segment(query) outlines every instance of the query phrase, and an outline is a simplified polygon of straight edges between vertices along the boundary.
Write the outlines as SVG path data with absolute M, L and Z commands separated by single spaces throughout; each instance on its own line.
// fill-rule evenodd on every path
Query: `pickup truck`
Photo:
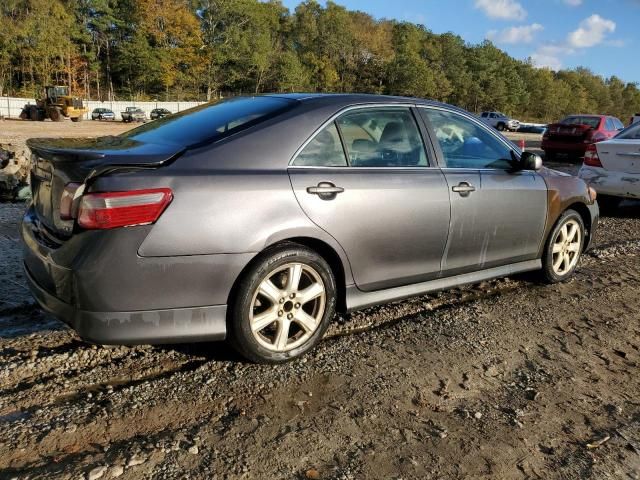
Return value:
M 508 130 L 511 131 L 517 131 L 520 127 L 520 122 L 511 118 L 500 112 L 482 112 L 481 118 L 484 122 L 500 131 Z
M 132 122 L 134 121 L 139 122 L 146 122 L 147 118 L 145 112 L 141 109 L 137 107 L 126 107 L 125 111 L 121 112 L 122 122 Z

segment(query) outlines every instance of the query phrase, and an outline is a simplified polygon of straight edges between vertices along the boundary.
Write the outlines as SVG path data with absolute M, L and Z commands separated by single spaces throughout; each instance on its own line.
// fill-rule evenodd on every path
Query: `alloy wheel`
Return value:
M 582 243 L 582 232 L 579 223 L 574 219 L 569 219 L 558 231 L 554 240 L 552 250 L 552 267 L 555 274 L 561 276 L 568 274 L 574 268 L 578 261 L 580 255 L 580 251 Z
M 254 337 L 259 344 L 270 351 L 283 352 L 291 350 L 303 344 L 314 334 L 321 322 L 325 312 L 326 300 L 326 289 L 320 274 L 311 266 L 301 263 L 288 263 L 268 273 L 258 286 L 253 295 L 249 314 L 250 326 Z

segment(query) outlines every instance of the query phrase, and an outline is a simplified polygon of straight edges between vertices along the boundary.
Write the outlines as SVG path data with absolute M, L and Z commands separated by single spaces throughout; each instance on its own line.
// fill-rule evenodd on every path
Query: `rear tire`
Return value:
M 53 107 L 49 109 L 49 116 L 52 121 L 57 122 L 62 121 L 62 114 L 61 110 L 57 107 Z
M 325 260 L 314 251 L 298 244 L 288 243 L 269 249 L 256 259 L 238 283 L 229 318 L 230 341 L 237 351 L 246 358 L 256 363 L 282 363 L 301 356 L 316 346 L 322 338 L 335 312 L 336 300 L 336 285 L 331 269 Z
M 551 284 L 565 281 L 573 276 L 585 246 L 585 227 L 581 216 L 575 210 L 569 209 L 562 214 L 548 236 L 543 253 L 541 275 L 543 282 Z

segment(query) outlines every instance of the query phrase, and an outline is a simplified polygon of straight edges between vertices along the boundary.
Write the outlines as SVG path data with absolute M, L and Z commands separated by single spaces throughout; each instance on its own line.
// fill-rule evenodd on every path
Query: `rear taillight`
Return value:
M 159 217 L 173 198 L 172 191 L 168 188 L 139 190 L 122 192 L 90 193 L 83 196 L 79 207 L 78 222 L 79 226 L 86 229 L 104 229 L 149 224 L 154 223 Z
M 593 130 L 591 130 L 587 135 L 584 141 L 586 143 L 590 143 L 588 144 L 604 141 L 608 139 L 606 135 L 603 133 L 599 131 Z
M 584 165 L 602 168 L 603 166 L 599 158 L 596 145 L 591 143 L 587 148 L 584 158 Z
M 74 201 L 79 188 L 82 185 L 78 183 L 70 183 L 65 186 L 61 197 L 60 204 L 60 218 L 63 220 L 70 220 L 74 218 L 73 212 L 74 208 Z

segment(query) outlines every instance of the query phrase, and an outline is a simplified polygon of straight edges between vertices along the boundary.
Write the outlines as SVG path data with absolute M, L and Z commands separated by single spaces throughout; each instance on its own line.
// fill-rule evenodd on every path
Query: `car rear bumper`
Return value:
M 60 246 L 50 246 L 40 233 L 33 208 L 29 208 L 23 219 L 21 233 L 24 245 L 24 265 L 33 295 L 42 307 L 72 327 L 84 338 L 93 342 L 110 344 L 166 343 L 217 340 L 224 339 L 226 330 L 226 306 L 233 284 L 254 254 L 227 254 L 151 257 L 140 256 L 137 250 L 153 226 L 146 226 L 104 231 L 88 231 L 77 234 Z
M 600 194 L 628 198 L 640 198 L 640 173 L 627 173 L 607 170 L 603 168 L 593 167 L 583 165 L 579 172 L 578 176 L 594 188 Z
M 100 344 L 132 345 L 137 344 L 160 344 L 223 340 L 226 336 L 226 305 L 202 307 L 155 310 L 108 312 L 98 312 L 81 310 L 62 301 L 42 288 L 25 266 L 26 277 L 33 295 L 43 309 L 52 314 L 75 330 L 81 338 L 87 341 Z
M 584 156 L 586 149 L 588 145 L 581 141 L 577 142 L 571 142 L 551 140 L 543 140 L 541 146 L 541 150 L 554 152 L 563 153 L 577 154 L 581 156 Z

